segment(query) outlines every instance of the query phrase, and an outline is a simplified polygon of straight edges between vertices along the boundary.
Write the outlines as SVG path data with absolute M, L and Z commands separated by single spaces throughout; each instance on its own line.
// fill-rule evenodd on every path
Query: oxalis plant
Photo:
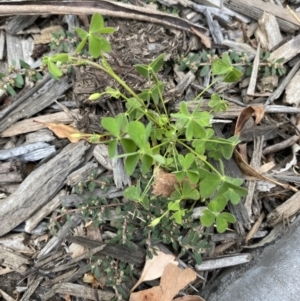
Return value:
M 106 93 L 117 100 L 125 100 L 126 111 L 114 117 L 103 117 L 100 122 L 106 132 L 99 134 L 93 134 L 81 135 L 89 138 L 91 142 L 107 143 L 110 157 L 124 158 L 126 173 L 130 175 L 140 171 L 140 178 L 147 174 L 152 173 L 146 186 L 141 186 L 140 179 L 124 191 L 124 197 L 141 205 L 146 209 L 161 196 L 151 194 L 153 181 L 160 181 L 158 175 L 160 170 L 175 176 L 174 192 L 166 199 L 164 212 L 150 221 L 150 226 L 155 227 L 165 216 L 181 225 L 184 217 L 189 209 L 199 204 L 206 207 L 201 218 L 202 225 L 208 227 L 215 224 L 218 232 L 224 232 L 227 228 L 229 223 L 235 223 L 235 217 L 231 214 L 224 211 L 228 202 L 238 204 L 241 198 L 247 195 L 246 190 L 242 187 L 243 179 L 231 178 L 224 173 L 223 160 L 232 158 L 233 151 L 238 142 L 238 137 L 234 136 L 228 139 L 216 137 L 211 125 L 212 113 L 226 110 L 228 104 L 217 94 L 213 94 L 209 103 L 210 111 L 201 111 L 202 99 L 200 93 L 192 102 L 181 101 L 179 112 L 169 114 L 163 97 L 164 83 L 159 80 L 158 73 L 163 67 L 165 54 L 161 54 L 148 65 L 140 64 L 135 66 L 136 71 L 153 85 L 149 88 L 137 92 L 132 90 L 114 71 L 104 55 L 111 51 L 111 45 L 102 35 L 114 33 L 114 28 L 104 26 L 104 21 L 101 15 L 93 14 L 88 32 L 80 28 L 74 28 L 81 41 L 77 47 L 74 54 L 62 53 L 44 57 L 43 61 L 54 78 L 59 79 L 71 66 L 86 65 L 92 66 L 103 71 L 113 78 L 122 88 L 109 87 L 103 92 L 95 93 L 90 96 L 89 100 L 96 100 Z M 224 53 L 221 58 L 212 61 L 212 82 L 207 88 L 220 81 L 233 82 L 240 79 L 242 72 L 233 66 L 228 54 Z M 89 58 L 84 58 L 82 54 L 88 48 Z M 189 109 L 190 105 L 196 102 L 196 106 L 193 110 Z M 118 146 L 122 146 L 123 153 L 118 153 Z

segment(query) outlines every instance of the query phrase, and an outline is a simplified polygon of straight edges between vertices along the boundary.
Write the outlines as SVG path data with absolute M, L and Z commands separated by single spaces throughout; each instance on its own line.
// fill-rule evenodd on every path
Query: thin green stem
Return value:
M 157 84 L 159 96 L 161 103 L 162 106 L 165 114 L 167 116 L 168 114 L 164 101 L 161 91 L 159 88 L 159 83 L 158 79 L 156 75 L 153 71 L 152 69 L 151 74 L 152 72 L 152 78 L 153 76 L 156 86 Z M 170 123 L 170 121 L 168 118 L 168 123 Z
M 143 101 L 126 83 L 126 82 L 121 79 L 113 70 L 107 63 L 106 65 L 108 66 L 104 66 L 102 65 L 89 60 L 82 60 L 81 64 L 85 64 L 93 66 L 101 70 L 102 70 L 108 74 L 114 79 L 123 87 L 135 98 L 140 102 L 140 104 L 146 108 L 146 107 Z M 70 57 L 71 60 L 79 61 L 78 60 L 76 57 Z
M 221 178 L 224 176 L 212 165 L 206 160 L 204 160 L 202 156 L 199 156 L 197 152 L 193 149 L 183 142 L 179 140 L 177 142 L 183 146 L 187 149 L 192 153 L 200 160 L 205 164 Z
M 146 195 L 146 194 L 150 188 L 150 184 L 151 184 L 154 178 L 154 172 L 151 177 L 147 183 L 147 184 L 142 194 L 142 201 Z M 161 165 L 158 165 L 158 169 L 160 166 Z
M 205 88 L 202 92 L 197 95 L 193 100 L 188 103 L 191 104 L 201 97 L 202 97 L 203 94 L 217 82 L 221 79 L 218 78 L 216 79 L 206 87 Z M 194 112 L 198 112 L 199 109 L 202 103 L 199 101 L 194 110 Z
M 103 66 L 100 64 L 93 62 L 89 60 L 85 60 L 79 59 L 75 57 L 69 57 L 69 59 L 74 61 L 80 64 L 81 65 L 90 65 L 95 67 L 105 72 L 118 82 L 121 86 L 129 92 L 141 105 L 144 109 L 143 111 L 141 108 L 142 113 L 151 121 L 159 125 L 158 122 L 153 115 L 149 113 L 152 112 L 148 110 L 147 107 L 143 101 L 126 83 L 126 82 L 121 79 L 113 70 L 109 65 L 107 62 L 107 66 Z

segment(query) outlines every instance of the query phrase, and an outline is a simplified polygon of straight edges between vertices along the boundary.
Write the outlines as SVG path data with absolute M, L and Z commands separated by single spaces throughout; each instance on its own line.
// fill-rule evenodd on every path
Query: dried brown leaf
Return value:
M 255 120 L 255 124 L 256 124 L 260 123 L 265 114 L 265 110 L 263 106 L 249 106 L 242 110 L 238 117 L 235 129 L 235 135 L 239 135 L 241 132 L 245 124 L 254 113 L 255 113 L 256 117 Z
M 34 122 L 42 124 L 46 127 L 47 127 L 52 131 L 60 138 L 68 138 L 70 142 L 75 143 L 76 143 L 83 138 L 74 137 L 71 135 L 76 134 L 82 134 L 78 130 L 71 126 L 63 124 L 50 123 L 46 123 L 38 121 L 39 120 L 34 120 Z
M 236 150 L 234 152 L 235 158 L 242 172 L 247 176 L 253 177 L 252 180 L 256 180 L 255 179 L 259 180 L 263 180 L 268 182 L 273 183 L 286 189 L 289 189 L 296 192 L 298 191 L 296 188 L 288 184 L 281 183 L 263 175 L 257 171 L 248 164 L 245 162 L 240 153 Z
M 172 264 L 168 264 L 166 267 L 164 272 L 161 278 L 160 285 L 150 289 L 131 294 L 129 301 L 171 301 L 181 289 L 182 289 L 188 284 L 196 279 L 196 274 L 191 268 L 185 269 L 181 269 L 176 266 Z
M 249 163 L 248 160 L 247 143 L 240 143 L 237 147 L 237 148 L 239 151 L 239 152 L 243 159 L 247 164 Z
M 174 265 L 178 265 L 178 262 L 175 261 L 175 256 L 171 254 L 167 254 L 160 251 L 156 251 L 156 255 L 153 256 L 152 259 L 147 259 L 141 276 L 137 283 L 134 286 L 131 290 L 132 291 L 141 283 L 145 281 L 148 281 L 156 279 L 161 277 L 164 272 L 165 269 L 168 264 L 171 263 Z
M 165 171 L 160 168 L 155 171 L 155 175 L 154 180 L 152 192 L 154 195 L 159 196 L 170 197 L 170 196 L 175 190 L 175 184 L 179 184 L 178 183 L 174 174 L 165 172 Z
M 211 39 L 203 33 L 198 30 L 197 29 L 192 27 L 191 30 L 200 38 L 202 43 L 208 48 L 210 49 L 211 47 Z
M 241 152 L 240 154 L 236 148 L 234 151 L 234 155 L 239 166 L 244 175 L 252 177 L 255 179 L 263 180 L 277 185 L 282 187 L 286 189 L 289 189 L 296 192 L 298 191 L 296 188 L 288 184 L 284 184 L 274 180 L 270 178 L 263 175 L 250 166 L 245 160 L 241 154 Z M 240 114 L 238 118 L 235 130 L 235 135 L 239 135 L 243 128 L 245 124 L 249 119 L 252 115 L 254 112 L 256 115 L 256 120 L 255 122 L 256 124 L 260 122 L 264 115 L 265 111 L 263 106 L 250 106 L 246 108 L 245 108 Z

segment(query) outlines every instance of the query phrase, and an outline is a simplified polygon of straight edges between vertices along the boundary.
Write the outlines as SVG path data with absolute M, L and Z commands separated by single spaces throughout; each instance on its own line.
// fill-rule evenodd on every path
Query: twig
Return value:
M 264 211 L 259 217 L 257 221 L 256 221 L 251 229 L 247 235 L 245 239 L 246 244 L 254 235 L 257 231 L 263 220 L 265 216 L 265 215 Z
M 257 79 L 259 63 L 260 59 L 260 44 L 259 42 L 257 49 L 255 58 L 253 63 L 253 67 L 250 80 L 247 91 L 247 95 L 252 96 L 255 94 L 255 88 Z
M 293 10 L 287 5 L 286 7 L 287 9 L 297 21 L 300 25 L 300 20 Z
M 268 147 L 263 150 L 263 155 L 265 155 L 279 151 L 291 146 L 299 140 L 299 136 L 298 135 L 294 135 L 288 139 L 276 144 L 272 145 Z

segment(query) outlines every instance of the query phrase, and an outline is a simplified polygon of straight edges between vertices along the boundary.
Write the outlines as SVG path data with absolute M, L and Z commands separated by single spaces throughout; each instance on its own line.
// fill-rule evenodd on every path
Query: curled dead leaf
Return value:
M 241 112 L 238 117 L 235 129 L 235 135 L 239 135 L 241 132 L 245 124 L 254 113 L 256 116 L 255 120 L 255 124 L 259 124 L 264 116 L 265 112 L 264 106 L 249 106 L 244 109 Z
M 289 189 L 296 192 L 298 191 L 295 187 L 291 186 L 292 185 L 282 183 L 263 175 L 257 171 L 253 168 L 247 163 L 245 161 L 241 155 L 236 149 L 234 152 L 234 154 L 235 158 L 239 166 L 239 167 L 244 174 L 244 175 L 252 177 L 251 181 L 252 180 L 263 180 L 277 185 L 282 187 L 286 189 Z

